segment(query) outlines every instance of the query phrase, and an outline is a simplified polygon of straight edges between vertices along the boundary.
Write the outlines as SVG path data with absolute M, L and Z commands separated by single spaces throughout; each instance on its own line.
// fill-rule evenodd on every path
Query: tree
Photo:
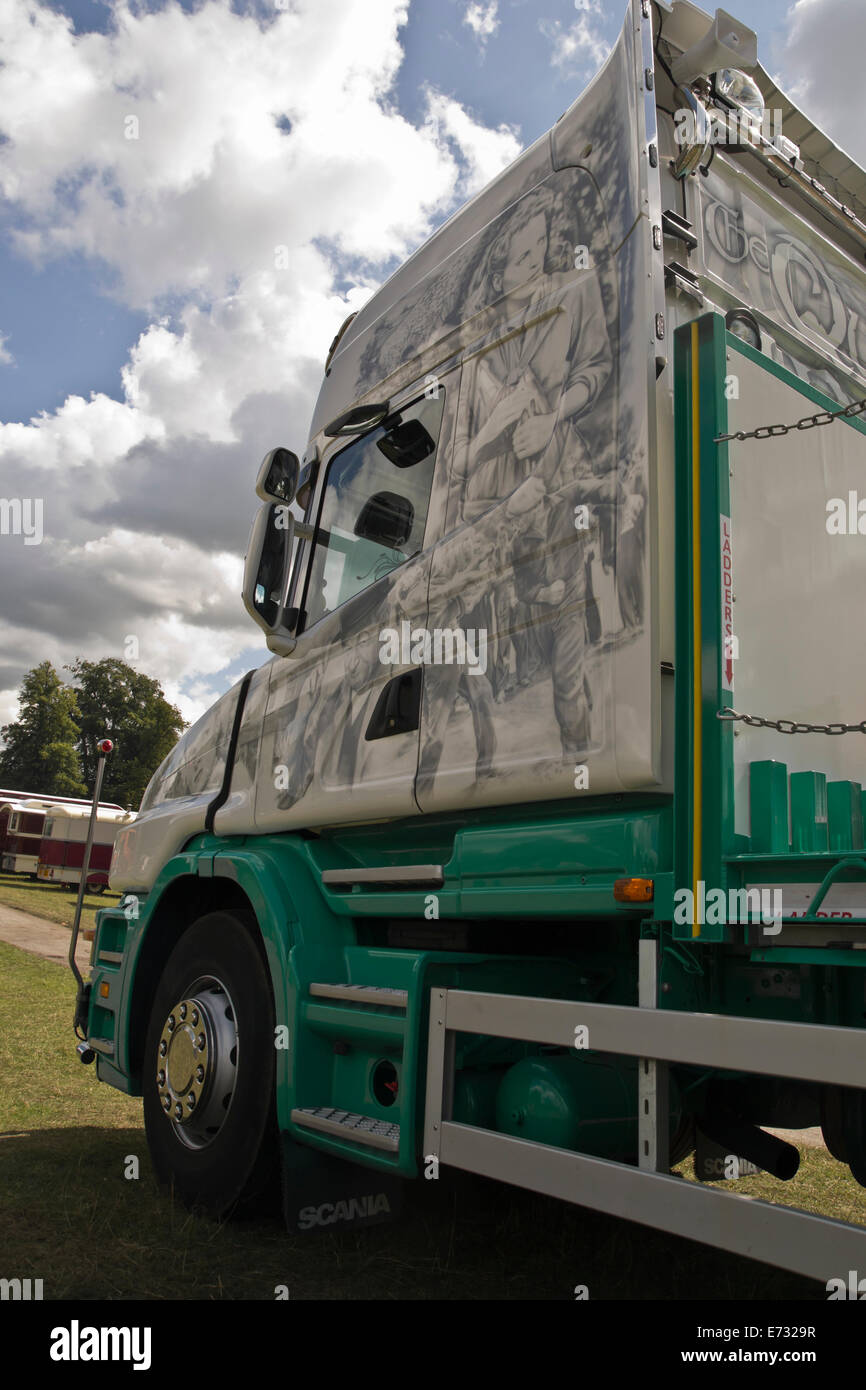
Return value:
M 67 667 L 75 680 L 78 711 L 78 747 L 85 779 L 92 788 L 98 756 L 95 745 L 106 736 L 114 742 L 115 750 L 106 763 L 101 799 L 118 802 L 133 809 L 137 808 L 152 774 L 175 744 L 185 725 L 180 712 L 165 700 L 160 682 L 136 671 L 119 658 L 107 658 L 97 662 L 79 660 Z
M 5 746 L 0 753 L 0 783 L 27 792 L 82 797 L 86 794 L 77 748 L 78 730 L 75 692 L 65 685 L 49 660 L 29 670 L 23 679 L 19 696 L 19 720 L 1 728 Z

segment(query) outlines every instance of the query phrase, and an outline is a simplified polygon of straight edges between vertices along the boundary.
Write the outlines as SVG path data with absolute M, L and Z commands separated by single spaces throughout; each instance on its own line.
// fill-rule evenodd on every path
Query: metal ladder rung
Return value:
M 312 983 L 309 989 L 310 995 L 315 997 L 347 1001 L 354 1003 L 381 1005 L 391 1008 L 405 1010 L 408 1006 L 408 992 L 402 989 L 354 984 L 342 984 Z
M 326 1107 L 296 1108 L 291 1111 L 291 1121 L 297 1125 L 359 1144 L 395 1153 L 399 1151 L 400 1125 L 343 1110 Z

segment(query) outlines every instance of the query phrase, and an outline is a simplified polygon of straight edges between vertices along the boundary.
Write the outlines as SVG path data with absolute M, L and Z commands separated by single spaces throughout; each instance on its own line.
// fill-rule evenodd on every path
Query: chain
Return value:
M 714 438 L 715 444 L 732 440 L 743 441 L 749 439 L 761 439 L 785 435 L 795 430 L 801 431 L 831 423 L 837 418 L 852 418 L 866 412 L 866 399 L 850 404 L 834 412 L 822 411 L 789 425 L 781 424 L 759 427 L 751 431 L 740 431 L 720 435 Z
M 840 723 L 820 724 L 807 723 L 784 719 L 768 719 L 758 716 L 738 713 L 728 706 L 717 712 L 717 718 L 724 721 L 741 721 L 750 726 L 770 728 L 784 734 L 809 734 L 818 733 L 836 736 L 850 732 L 858 732 L 866 734 L 866 720 L 853 724 Z

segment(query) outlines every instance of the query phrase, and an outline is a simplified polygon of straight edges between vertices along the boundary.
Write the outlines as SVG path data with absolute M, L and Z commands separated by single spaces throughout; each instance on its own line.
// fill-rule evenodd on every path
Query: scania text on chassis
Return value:
M 725 12 L 634 0 L 604 69 L 551 130 L 431 237 L 343 328 L 332 345 L 303 463 L 279 448 L 262 464 L 243 595 L 275 658 L 247 676 L 187 732 L 151 780 L 135 822 L 118 833 L 110 881 L 124 899 L 99 913 L 90 990 L 79 999 L 77 1029 L 101 1079 L 142 1099 L 154 1167 L 187 1201 L 221 1213 L 256 1197 L 281 1167 L 286 1218 L 293 1229 L 387 1217 L 402 1181 L 453 1165 L 825 1278 L 866 1266 L 862 1231 L 672 1177 L 670 1166 L 697 1146 L 706 1176 L 749 1162 L 784 1178 L 797 1169 L 798 1151 L 760 1128 L 822 1125 L 830 1152 L 866 1183 L 866 876 L 862 783 L 866 780 L 863 505 L 866 374 L 866 175 L 781 93 L 757 61 L 755 34 Z

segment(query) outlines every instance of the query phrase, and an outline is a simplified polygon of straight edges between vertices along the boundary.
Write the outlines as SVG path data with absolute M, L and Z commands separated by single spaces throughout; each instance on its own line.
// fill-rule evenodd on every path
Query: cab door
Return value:
M 262 829 L 329 824 L 417 813 L 414 786 L 418 759 L 423 647 L 418 640 L 426 628 L 432 547 L 443 529 L 449 459 L 456 406 L 457 370 L 405 391 L 393 401 L 386 421 L 361 436 L 333 441 L 322 461 L 314 506 L 315 534 L 299 553 L 293 600 L 299 610 L 297 647 L 291 656 L 273 664 L 264 720 L 256 792 L 256 825 Z

